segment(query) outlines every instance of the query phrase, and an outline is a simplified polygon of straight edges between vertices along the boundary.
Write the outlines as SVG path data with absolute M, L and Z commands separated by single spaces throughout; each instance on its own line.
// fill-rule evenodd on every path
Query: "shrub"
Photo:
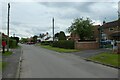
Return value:
M 59 40 L 61 41 L 57 41 L 53 42 L 52 46 L 55 47 L 63 48 L 68 49 L 74 49 L 74 41 L 68 40 Z
M 50 45 L 54 42 L 52 41 L 43 41 L 42 40 L 41 45 Z
M 9 42 L 9 48 L 16 48 L 17 46 L 17 41 L 13 39 L 10 39 Z

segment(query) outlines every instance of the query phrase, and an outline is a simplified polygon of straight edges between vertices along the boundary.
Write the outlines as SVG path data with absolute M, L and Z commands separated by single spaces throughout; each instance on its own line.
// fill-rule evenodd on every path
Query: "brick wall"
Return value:
M 75 42 L 75 49 L 85 50 L 94 49 L 98 49 L 99 47 L 99 43 L 94 41 L 95 42 Z

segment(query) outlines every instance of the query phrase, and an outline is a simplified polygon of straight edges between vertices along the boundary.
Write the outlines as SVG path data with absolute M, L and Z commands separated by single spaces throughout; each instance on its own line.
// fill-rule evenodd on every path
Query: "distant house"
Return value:
M 8 36 L 3 33 L 2 34 L 2 38 L 7 38 Z

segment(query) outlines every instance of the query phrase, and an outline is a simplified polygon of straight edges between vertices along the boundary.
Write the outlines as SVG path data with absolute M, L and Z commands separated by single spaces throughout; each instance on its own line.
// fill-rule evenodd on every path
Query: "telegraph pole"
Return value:
M 118 3 L 118 18 L 120 21 L 120 0 Z
M 53 43 L 54 41 L 54 16 L 52 20 L 53 24 Z
M 10 10 L 10 3 L 8 3 L 8 17 L 7 30 L 7 37 L 8 35 L 7 40 L 7 51 L 9 51 L 9 22 Z

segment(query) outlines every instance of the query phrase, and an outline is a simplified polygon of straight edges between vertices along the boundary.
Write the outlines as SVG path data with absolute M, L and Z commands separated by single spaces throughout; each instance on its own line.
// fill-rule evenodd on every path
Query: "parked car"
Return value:
M 31 44 L 35 44 L 35 42 L 28 42 L 26 43 L 30 45 Z
M 101 40 L 101 44 L 106 45 L 107 44 L 111 44 L 112 40 Z

